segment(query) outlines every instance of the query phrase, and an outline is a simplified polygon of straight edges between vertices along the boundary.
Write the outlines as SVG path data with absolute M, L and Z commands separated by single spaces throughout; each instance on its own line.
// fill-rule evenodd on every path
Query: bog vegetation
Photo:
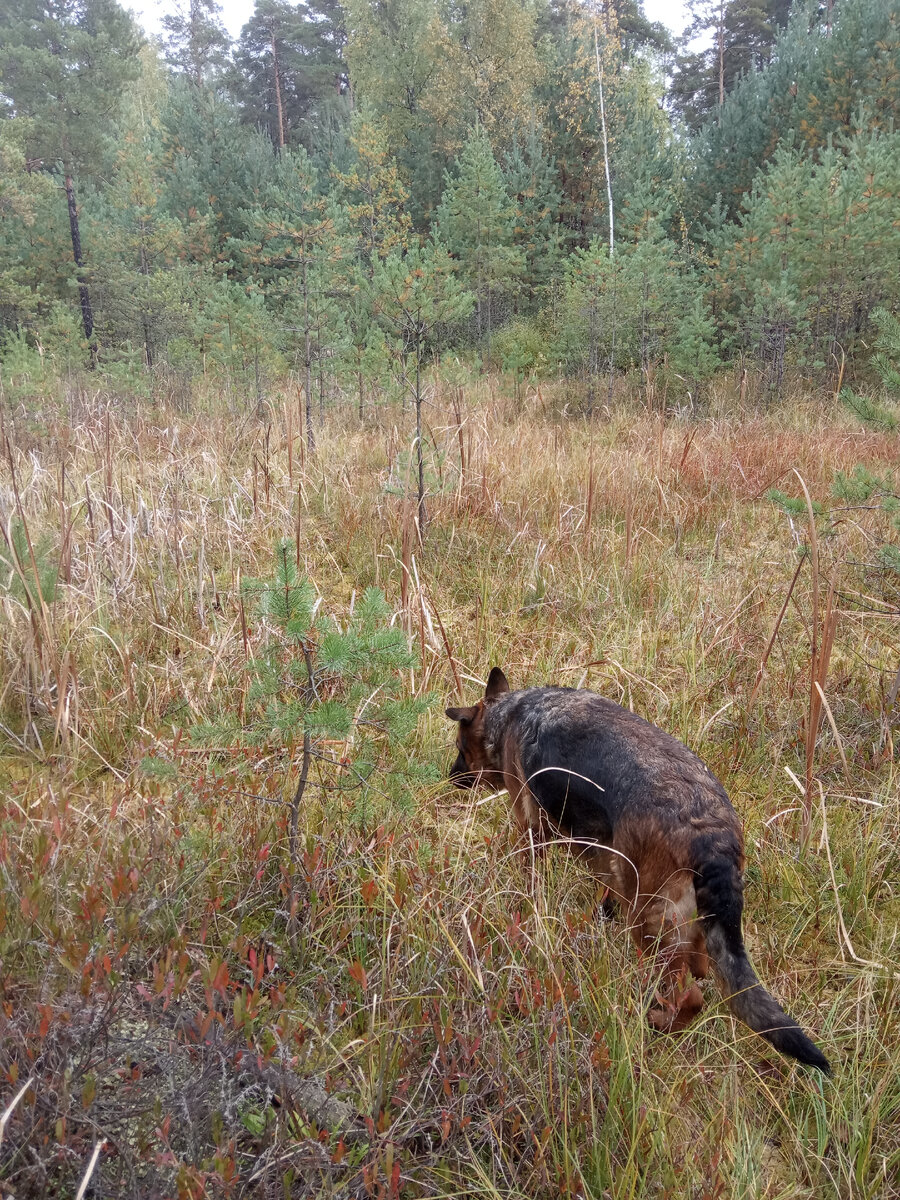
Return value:
M 897 704 L 900 681 L 900 409 L 900 18 L 890 0 L 693 3 L 690 36 L 676 43 L 631 0 L 599 4 L 261 1 L 233 44 L 211 0 L 167 17 L 165 39 L 148 43 L 114 0 L 7 1 L 0 12 L 0 1176 L 4 1196 L 257 1196 L 888 1197 L 900 1195 Z M 623 922 L 604 921 L 595 884 L 560 850 L 530 872 L 512 851 L 506 798 L 458 792 L 443 781 L 454 738 L 443 705 L 473 700 L 496 662 L 515 686 L 549 681 L 594 687 L 681 737 L 721 776 L 746 826 L 747 943 L 760 975 L 829 1055 L 835 1078 L 818 1079 L 779 1059 L 716 1004 L 682 1037 L 653 1036 L 644 1017 L 653 968 L 636 958 Z

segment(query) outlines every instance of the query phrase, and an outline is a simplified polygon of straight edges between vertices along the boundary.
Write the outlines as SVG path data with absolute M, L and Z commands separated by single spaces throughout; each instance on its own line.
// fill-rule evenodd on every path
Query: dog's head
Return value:
M 458 725 L 456 744 L 458 752 L 456 759 L 450 768 L 449 777 L 452 783 L 461 788 L 470 788 L 480 783 L 502 787 L 503 780 L 486 747 L 484 726 L 486 708 L 503 694 L 510 690 L 505 674 L 500 668 L 494 667 L 490 673 L 484 697 L 473 707 L 447 708 L 446 715 Z

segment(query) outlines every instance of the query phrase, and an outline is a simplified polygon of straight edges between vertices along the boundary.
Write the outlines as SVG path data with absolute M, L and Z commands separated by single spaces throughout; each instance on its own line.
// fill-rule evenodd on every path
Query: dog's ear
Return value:
M 461 708 L 455 707 L 450 707 L 445 710 L 446 715 L 450 720 L 464 724 L 468 724 L 474 719 L 477 714 L 477 706 L 473 707 L 465 707 Z
M 506 677 L 503 671 L 498 667 L 494 667 L 491 671 L 488 680 L 485 695 L 485 700 L 489 702 L 510 691 L 510 688 Z

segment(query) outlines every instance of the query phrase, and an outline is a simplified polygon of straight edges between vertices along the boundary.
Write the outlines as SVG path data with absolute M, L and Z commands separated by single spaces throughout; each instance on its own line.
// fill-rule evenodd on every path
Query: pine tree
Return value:
M 191 335 L 199 345 L 204 361 L 216 365 L 231 385 L 236 383 L 245 396 L 253 398 L 257 415 L 261 415 L 264 399 L 265 376 L 270 371 L 276 375 L 285 371 L 285 358 L 280 354 L 282 337 L 261 289 L 252 285 L 243 285 L 226 278 L 197 280 L 200 285 L 191 300 L 190 309 L 193 317 Z
M 682 35 L 671 87 L 672 106 L 695 131 L 710 117 L 716 117 L 725 100 L 740 79 L 762 69 L 770 61 L 778 29 L 786 24 L 791 8 L 791 0 L 690 0 L 691 20 Z
M 698 280 L 689 278 L 685 283 L 685 294 L 695 291 L 693 301 L 683 314 L 678 321 L 676 330 L 668 345 L 669 364 L 676 377 L 683 381 L 692 404 L 696 406 L 701 396 L 704 383 L 711 378 L 723 364 L 718 349 L 717 331 L 701 292 Z
M 620 77 L 610 103 L 610 122 L 615 143 L 615 171 L 612 187 L 617 229 L 622 240 L 634 242 L 639 239 L 651 219 L 658 219 L 665 231 L 670 231 L 676 224 L 683 198 L 681 190 L 685 169 L 682 151 L 663 112 L 659 83 L 645 62 L 633 63 Z
M 639 368 L 649 393 L 655 366 L 674 353 L 697 354 L 698 377 L 706 377 L 708 360 L 696 341 L 701 335 L 711 347 L 713 333 L 697 311 L 694 329 L 690 331 L 687 316 L 692 310 L 698 284 L 680 246 L 668 234 L 665 227 L 666 203 L 662 198 L 663 212 L 655 212 L 653 206 L 660 198 L 636 189 L 626 199 L 618 227 L 622 235 L 612 256 L 606 238 L 595 237 L 586 248 L 574 251 L 566 265 L 566 278 L 560 325 L 559 351 L 564 362 L 581 370 L 586 380 L 588 413 L 592 412 L 605 374 L 607 402 L 612 400 L 615 373 Z
M 763 70 L 744 77 L 735 86 L 695 146 L 695 163 L 690 190 L 693 214 L 703 214 L 714 204 L 716 195 L 721 193 L 729 215 L 734 217 L 758 170 L 771 158 L 778 144 L 822 150 L 831 138 L 844 138 L 852 130 L 890 132 L 900 119 L 900 35 L 895 0 L 844 0 L 834 11 L 835 19 L 830 34 L 824 20 L 811 24 L 806 9 L 799 10 L 777 38 L 770 64 Z
M 311 453 L 316 448 L 312 408 L 312 363 L 319 361 L 321 394 L 323 360 L 336 319 L 330 278 L 336 255 L 335 218 L 320 190 L 318 175 L 306 152 L 300 148 L 280 154 L 274 164 L 274 175 L 255 198 L 256 204 L 242 211 L 241 218 L 246 231 L 243 236 L 228 243 L 243 271 L 264 287 L 270 305 L 289 317 L 290 326 L 301 330 L 307 444 Z
M 461 321 L 471 312 L 474 297 L 463 289 L 453 270 L 453 265 L 445 249 L 433 242 L 428 242 L 422 247 L 412 247 L 405 254 L 395 251 L 377 266 L 372 283 L 373 308 L 382 326 L 398 344 L 404 356 L 413 355 L 413 395 L 416 417 L 416 445 L 418 472 L 418 521 L 420 538 L 424 540 L 427 524 L 422 433 L 422 368 L 426 351 L 439 326 Z
M 286 0 L 256 0 L 254 11 L 244 27 L 235 50 L 235 68 L 231 83 L 247 124 L 265 126 L 274 145 L 280 147 L 301 144 L 311 151 L 327 138 L 331 123 L 344 124 L 349 114 L 349 82 L 344 55 L 346 39 L 342 7 L 333 0 L 315 0 L 297 5 Z
M 736 224 L 723 224 L 713 239 L 717 261 L 712 275 L 717 309 L 740 346 L 761 356 L 777 391 L 787 357 L 806 369 L 838 371 L 842 355 L 853 354 L 867 337 L 871 312 L 880 305 L 900 303 L 900 279 L 894 266 L 900 257 L 900 233 L 896 221 L 897 198 L 900 194 L 900 134 L 859 134 L 816 154 L 780 147 L 754 187 Z
M 885 389 L 894 397 L 900 398 L 900 320 L 886 309 L 880 308 L 872 312 L 872 320 L 877 330 L 872 365 L 879 376 Z
M 511 290 L 522 269 L 523 257 L 521 250 L 514 244 L 514 210 L 485 130 L 479 125 L 471 133 L 460 156 L 456 175 L 447 173 L 445 188 L 437 214 L 436 227 L 438 237 L 458 262 L 464 285 L 474 292 L 476 304 L 476 337 L 485 340 L 488 364 L 494 312 L 498 299 Z
M 186 0 L 185 4 L 179 4 L 174 14 L 166 14 L 161 21 L 166 32 L 166 60 L 198 87 L 221 75 L 227 65 L 231 42 L 222 22 L 220 5 L 214 0 Z
M 79 179 L 88 177 L 98 168 L 127 82 L 137 77 L 139 40 L 131 17 L 113 0 L 8 0 L 0 10 L 0 77 L 18 115 L 30 117 L 28 158 L 63 180 L 84 335 L 93 359 L 96 354 L 93 313 L 85 255 L 82 246 L 76 186 Z
M 603 228 L 609 229 L 609 205 L 603 164 L 606 157 L 612 161 L 612 175 L 616 174 L 618 148 L 613 116 L 624 61 L 615 14 L 609 5 L 599 8 L 562 5 L 547 40 L 548 72 L 539 96 L 547 111 L 547 152 L 554 159 L 563 196 L 559 218 L 573 240 L 584 245 Z M 599 57 L 609 126 L 605 140 L 599 99 L 597 61 Z
M 162 134 L 166 171 L 161 206 L 184 226 L 189 252 L 196 261 L 223 263 L 229 259 L 229 239 L 240 238 L 246 234 L 246 212 L 254 207 L 276 179 L 278 164 L 268 137 L 241 124 L 238 111 L 217 86 L 199 86 L 178 77 L 169 86 L 162 116 Z
M 403 747 L 433 698 L 407 696 L 403 676 L 418 660 L 404 632 L 393 623 L 383 592 L 373 587 L 367 588 L 343 618 L 324 612 L 311 580 L 297 568 L 297 549 L 290 539 L 276 544 L 272 572 L 267 578 L 242 580 L 243 593 L 264 630 L 265 641 L 251 659 L 247 714 L 242 724 L 232 718 L 194 726 L 191 737 L 200 743 L 296 747 L 298 740 L 302 748 L 299 773 L 290 808 L 289 851 L 292 876 L 298 865 L 298 822 L 314 759 L 327 776 L 330 788 L 356 797 L 356 815 L 363 819 L 370 810 L 372 781 L 378 771 L 381 792 L 391 794 L 403 773 Z
M 383 336 L 377 326 L 372 309 L 372 281 L 378 265 L 393 251 L 402 251 L 410 244 L 413 236 L 409 211 L 409 195 L 389 150 L 384 125 L 364 100 L 350 122 L 349 157 L 345 171 L 334 171 L 334 194 L 337 232 L 343 248 L 342 261 L 336 265 L 335 281 L 342 294 L 341 319 L 346 360 L 356 388 L 359 420 L 364 416 L 366 381 L 373 383 L 383 377 L 386 357 Z
M 532 124 L 525 138 L 516 140 L 504 160 L 502 170 L 504 184 L 513 206 L 513 246 L 520 253 L 522 264 L 516 291 L 524 299 L 526 307 L 533 308 L 541 304 L 558 271 L 563 247 L 563 238 L 558 216 L 561 196 L 555 164 L 545 154 L 538 129 Z
M 738 79 L 764 68 L 769 62 L 774 45 L 778 24 L 776 17 L 774 0 L 733 0 L 726 9 L 725 24 L 726 65 L 725 80 L 726 91 L 730 92 Z
M 608 383 L 608 398 L 611 399 L 618 348 L 618 305 L 630 306 L 622 291 L 619 266 L 621 260 L 610 256 L 608 243 L 602 237 L 594 237 L 586 248 L 575 250 L 566 264 L 565 287 L 559 331 L 558 352 L 567 367 L 580 369 L 586 381 L 587 414 L 592 416 L 599 394 L 601 375 L 605 372 Z
M 620 296 L 617 311 L 620 359 L 639 365 L 646 386 L 650 385 L 653 366 L 663 360 L 673 334 L 672 315 L 686 310 L 685 280 L 682 274 L 679 248 L 666 234 L 661 221 L 650 217 L 635 241 L 622 247 L 620 267 Z
M 164 191 L 164 161 L 161 122 L 161 113 L 166 83 L 155 55 L 146 48 L 142 52 L 143 76 L 126 96 L 115 136 L 109 186 L 87 199 L 85 227 L 96 248 L 93 273 L 98 329 L 105 345 L 141 345 L 145 366 L 152 368 L 170 336 L 183 332 L 177 282 L 170 272 L 183 256 L 185 241 L 183 226 L 159 203 Z
M 725 251 L 721 256 L 718 277 L 726 291 L 738 289 L 737 304 L 729 304 L 730 296 L 723 294 L 724 307 L 730 307 L 735 319 L 735 338 L 745 349 L 757 356 L 767 372 L 769 389 L 777 398 L 781 389 L 786 363 L 793 345 L 808 329 L 808 307 L 801 281 L 797 251 L 802 232 L 796 221 L 797 197 L 802 194 L 808 167 L 801 156 L 781 147 L 766 178 L 758 183 L 738 224 L 724 228 Z
M 672 51 L 672 39 L 668 29 L 661 21 L 651 22 L 646 15 L 644 3 L 640 0 L 608 0 L 607 6 L 614 19 L 621 45 L 626 58 L 636 56 L 639 51 L 648 51 L 667 54 Z
M 47 173 L 29 167 L 26 152 L 31 123 L 27 118 L 8 117 L 0 121 L 0 331 L 31 325 L 42 314 L 46 315 L 53 300 L 64 295 L 66 276 L 61 270 L 69 234 L 63 226 L 53 182 Z
M 681 38 L 682 49 L 678 56 L 671 86 L 671 103 L 692 130 L 698 129 L 710 114 L 722 105 L 725 93 L 725 22 L 726 0 L 693 0 L 690 4 L 691 19 Z M 690 45 L 701 38 L 705 44 L 699 49 L 691 50 Z
M 370 272 L 360 261 L 350 265 L 349 271 L 341 271 L 340 278 L 342 297 L 340 319 L 343 335 L 340 346 L 344 371 L 351 379 L 357 395 L 357 409 L 359 420 L 364 421 L 367 383 L 370 389 L 384 382 L 388 373 L 389 353 L 382 332 L 378 326 L 373 308 L 372 282 L 376 268 L 377 259 Z

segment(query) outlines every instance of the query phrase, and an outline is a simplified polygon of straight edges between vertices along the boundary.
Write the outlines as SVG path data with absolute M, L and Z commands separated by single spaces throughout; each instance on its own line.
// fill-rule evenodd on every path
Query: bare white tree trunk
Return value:
M 609 217 L 609 246 L 611 263 L 614 258 L 614 217 L 607 129 L 603 83 L 603 72 L 599 50 L 599 43 L 596 20 L 594 30 L 595 59 L 597 72 L 604 154 L 604 161 Z M 616 321 L 615 317 L 616 301 L 616 277 L 614 268 L 613 273 L 613 290 L 612 295 L 613 303 L 608 385 L 608 405 L 612 405 L 615 369 L 615 337 Z
M 596 21 L 594 27 L 594 35 L 596 66 L 597 70 L 604 155 L 604 160 L 609 216 L 609 235 L 610 257 L 614 257 L 614 219 L 609 158 L 607 128 L 603 84 L 603 73 L 599 50 L 599 42 Z

